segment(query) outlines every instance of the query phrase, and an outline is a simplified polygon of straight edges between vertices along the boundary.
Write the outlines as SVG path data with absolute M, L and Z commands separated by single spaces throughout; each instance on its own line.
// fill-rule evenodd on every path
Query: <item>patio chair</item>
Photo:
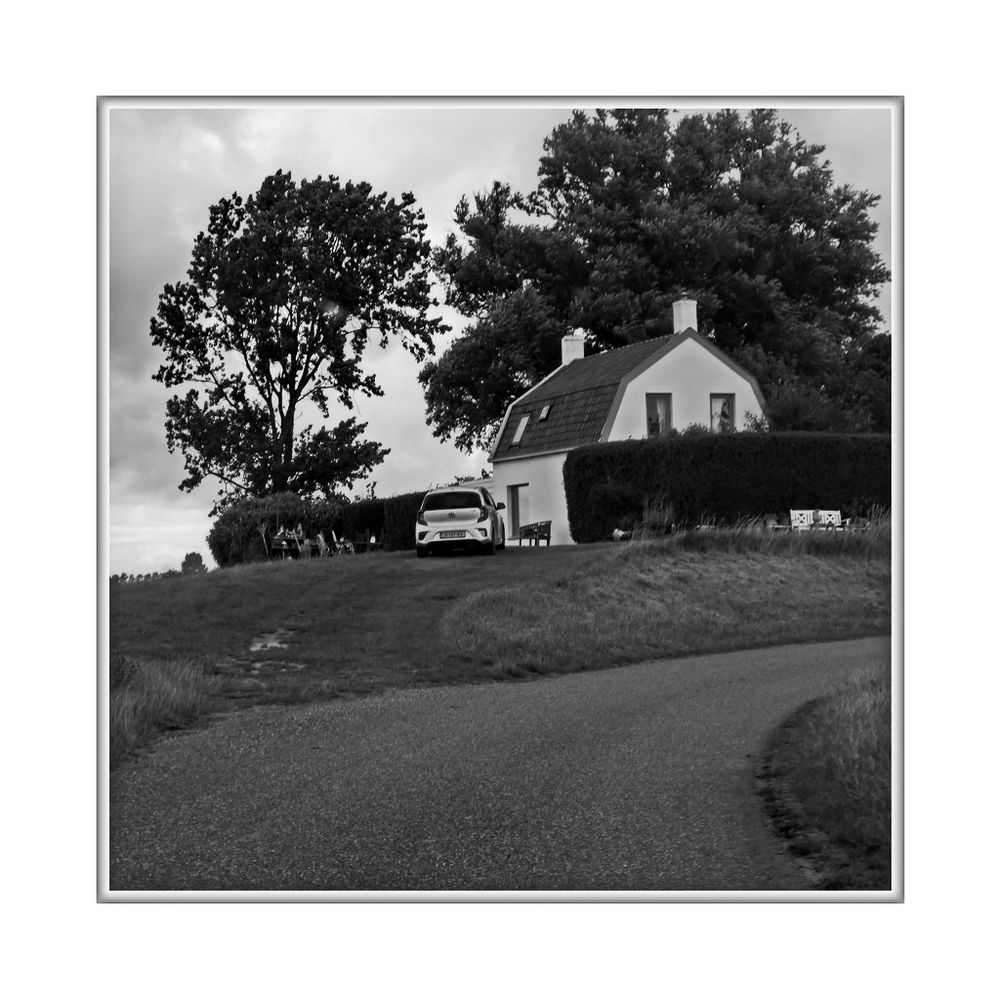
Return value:
M 332 551 L 328 545 L 322 532 L 319 532 L 316 537 L 316 550 L 319 557 L 324 557 L 332 555 Z
M 333 540 L 333 554 L 355 554 L 355 549 L 353 543 L 345 539 L 341 539 L 333 528 L 330 528 L 331 536 Z

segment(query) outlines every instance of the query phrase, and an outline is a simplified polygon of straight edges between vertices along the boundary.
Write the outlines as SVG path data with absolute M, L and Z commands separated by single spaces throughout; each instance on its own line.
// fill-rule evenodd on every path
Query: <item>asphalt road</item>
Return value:
M 229 715 L 205 729 L 170 737 L 111 776 L 109 886 L 113 890 L 552 890 L 808 890 L 806 877 L 768 828 L 753 782 L 765 738 L 789 711 L 861 668 L 889 660 L 889 640 L 885 637 L 686 658 L 528 682 L 401 691 L 382 696 L 302 707 L 270 707 Z

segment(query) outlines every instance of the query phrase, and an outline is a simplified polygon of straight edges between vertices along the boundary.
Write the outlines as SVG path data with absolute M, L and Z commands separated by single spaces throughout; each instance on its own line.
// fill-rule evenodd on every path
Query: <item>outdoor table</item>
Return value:
M 279 555 L 283 558 L 287 557 L 298 558 L 300 554 L 300 545 L 306 554 L 311 554 L 312 541 L 306 539 L 298 540 L 292 535 L 283 535 L 272 538 L 271 547 L 272 554 Z

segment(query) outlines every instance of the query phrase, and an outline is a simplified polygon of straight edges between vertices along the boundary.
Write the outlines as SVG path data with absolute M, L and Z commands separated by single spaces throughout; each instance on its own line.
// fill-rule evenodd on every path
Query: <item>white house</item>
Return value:
M 763 399 L 757 380 L 697 331 L 696 301 L 684 300 L 673 303 L 674 334 L 586 357 L 581 330 L 562 339 L 562 365 L 509 406 L 491 450 L 495 498 L 505 503 L 507 538 L 517 538 L 520 525 L 551 520 L 551 544 L 571 543 L 563 479 L 563 466 L 569 450 L 587 444 L 652 436 L 700 423 L 715 431 L 742 428 L 748 416 L 763 417 Z

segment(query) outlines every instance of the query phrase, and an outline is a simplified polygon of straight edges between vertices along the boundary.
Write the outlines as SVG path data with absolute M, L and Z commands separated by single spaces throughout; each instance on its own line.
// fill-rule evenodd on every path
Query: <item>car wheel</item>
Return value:
M 489 540 L 484 549 L 485 554 L 492 556 L 496 554 L 497 544 L 494 535 L 491 533 Z
M 500 532 L 500 540 L 497 544 L 496 548 L 500 550 L 505 550 L 506 546 L 505 530 L 501 523 Z
M 416 549 L 416 555 L 418 559 L 421 559 L 427 557 L 430 551 L 425 547 L 419 547 L 419 545 Z

